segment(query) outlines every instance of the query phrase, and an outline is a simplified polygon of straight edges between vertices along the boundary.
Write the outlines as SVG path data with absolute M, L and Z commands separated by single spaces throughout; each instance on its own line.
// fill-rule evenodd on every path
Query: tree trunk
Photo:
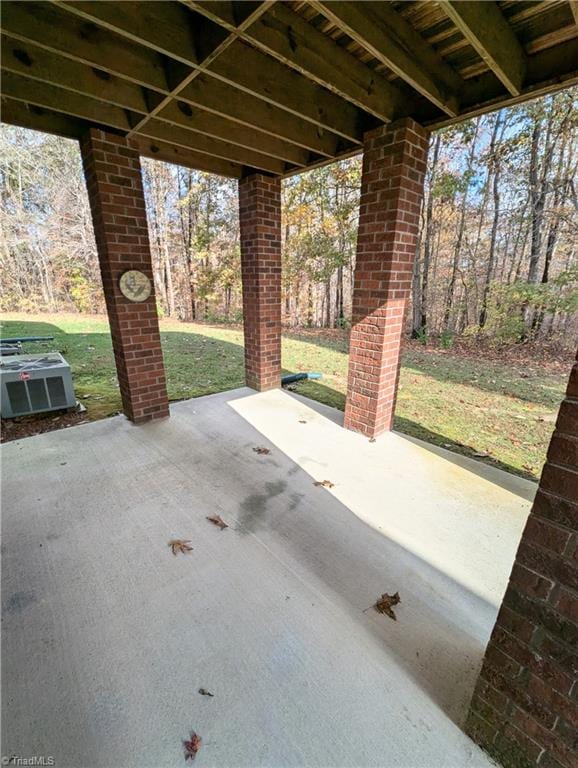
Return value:
M 450 317 L 454 299 L 454 295 L 464 233 L 467 209 L 469 182 L 463 194 L 460 211 L 460 216 L 457 235 L 453 257 L 451 274 L 446 296 L 443 319 L 443 328 L 448 330 L 450 325 Z M 477 117 L 475 131 L 468 156 L 465 174 L 468 180 L 471 173 L 474 159 L 478 132 L 481 118 Z
M 420 314 L 418 324 L 413 329 L 414 337 L 420 329 L 426 329 L 428 322 L 428 289 L 429 271 L 431 262 L 433 233 L 433 189 L 439 157 L 441 140 L 441 134 L 438 132 L 435 137 L 430 176 L 428 199 L 426 209 L 425 223 L 424 256 L 421 274 L 421 284 L 419 300 Z
M 504 132 L 506 123 L 504 119 L 504 111 L 500 110 L 497 117 L 495 127 L 492 136 L 490 148 L 491 161 L 493 165 L 493 197 L 494 207 L 489 252 L 482 296 L 482 304 L 479 319 L 479 325 L 480 329 L 484 327 L 487 319 L 487 305 L 495 261 L 496 240 L 497 234 L 500 211 L 500 195 L 499 186 L 501 170 L 501 164 L 499 156 L 496 155 L 496 140 L 500 131 L 499 141 L 501 142 Z

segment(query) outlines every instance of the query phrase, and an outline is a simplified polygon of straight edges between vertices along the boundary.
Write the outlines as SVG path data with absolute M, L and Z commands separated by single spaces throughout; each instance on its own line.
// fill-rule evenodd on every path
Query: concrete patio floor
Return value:
M 446 768 L 493 764 L 460 730 L 535 489 L 531 483 L 393 432 L 373 442 L 339 427 L 340 413 L 286 392 L 240 390 L 173 404 L 171 419 L 138 427 L 119 417 L 2 445 L 3 756 L 54 756 L 55 766 L 160 767 L 184 765 L 183 741 L 193 729 L 203 738 L 197 766 L 378 766 Z M 383 592 L 400 592 L 396 621 L 368 609 Z M 191 539 L 192 553 L 173 556 L 166 543 L 173 538 Z M 222 532 L 204 519 L 218 513 L 232 527 Z M 312 485 L 327 478 L 336 485 L 330 489 Z M 198 695 L 200 686 L 215 694 L 213 698 Z M 271 449 L 266 456 L 252 450 L 261 446 Z

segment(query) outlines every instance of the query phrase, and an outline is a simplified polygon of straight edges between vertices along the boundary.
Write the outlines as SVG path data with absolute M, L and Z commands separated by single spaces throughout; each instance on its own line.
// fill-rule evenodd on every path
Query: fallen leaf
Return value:
M 202 744 L 202 739 L 193 730 L 190 735 L 190 740 L 183 740 L 183 745 L 185 752 L 185 762 L 189 760 L 194 761 L 196 755 Z
M 168 545 L 172 550 L 173 555 L 176 555 L 178 551 L 184 554 L 194 549 L 188 545 L 191 540 L 182 540 L 178 539 L 169 541 Z
M 213 524 L 223 530 L 229 527 L 227 523 L 226 524 L 218 514 L 213 516 L 207 516 L 206 519 Z
M 265 455 L 270 454 L 271 450 L 265 447 L 255 447 L 254 446 L 253 451 L 261 455 Z
M 319 487 L 323 487 L 330 488 L 334 487 L 334 483 L 328 480 L 324 480 L 322 481 L 314 481 L 314 486 Z
M 395 594 L 391 595 L 384 593 L 376 602 L 373 607 L 378 612 L 387 615 L 396 622 L 396 616 L 392 608 L 396 605 L 400 603 L 399 593 L 397 591 Z
M 305 424 L 308 423 L 304 420 L 299 420 L 299 423 L 301 424 Z
M 204 688 L 199 688 L 198 691 L 199 694 L 205 696 L 210 697 L 214 697 L 214 695 L 206 689 Z

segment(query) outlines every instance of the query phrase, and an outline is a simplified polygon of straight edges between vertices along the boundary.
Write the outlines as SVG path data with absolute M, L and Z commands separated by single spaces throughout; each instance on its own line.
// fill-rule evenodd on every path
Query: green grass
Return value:
M 563 396 L 566 380 L 564 375 L 515 365 L 411 346 L 404 355 L 396 415 L 395 429 L 467 455 L 482 454 L 483 460 L 529 478 L 537 478 L 543 464 L 557 408 Z M 98 419 L 118 412 L 121 406 L 107 321 L 101 317 L 66 315 L 6 315 L 2 327 L 3 337 L 26 335 L 54 335 L 54 342 L 27 346 L 27 352 L 59 349 L 71 364 L 77 397 L 86 405 L 89 419 Z M 160 321 L 170 400 L 175 400 L 207 394 L 242 386 L 244 382 L 242 329 Z M 344 408 L 347 373 L 346 340 L 333 334 L 308 332 L 286 333 L 283 342 L 283 366 L 286 371 L 318 371 L 324 374 L 321 382 L 301 382 L 296 388 L 300 393 L 340 409 Z

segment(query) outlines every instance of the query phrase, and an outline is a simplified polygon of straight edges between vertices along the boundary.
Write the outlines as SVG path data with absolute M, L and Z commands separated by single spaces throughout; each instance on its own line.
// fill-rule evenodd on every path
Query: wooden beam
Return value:
M 206 74 L 219 78 L 222 81 L 234 85 L 247 93 L 258 97 L 299 117 L 312 122 L 324 130 L 329 130 L 351 141 L 360 143 L 365 126 L 362 113 L 353 105 L 307 79 L 244 42 L 238 40 L 216 59 Z
M 578 85 L 578 36 L 550 49 L 546 49 L 527 57 L 527 75 L 523 91 L 517 96 L 504 97 L 503 88 L 490 71 L 485 73 L 471 82 L 467 92 L 467 99 L 463 102 L 460 117 L 452 119 L 442 119 L 431 116 L 431 105 L 423 103 L 423 111 L 415 113 L 415 119 L 432 129 L 442 128 L 473 117 L 487 113 L 499 108 L 513 106 L 567 88 Z
M 526 70 L 526 56 L 519 41 L 495 2 L 464 0 L 439 0 L 442 8 L 506 88 L 512 96 L 518 96 L 522 91 Z
M 28 24 L 23 12 L 9 25 L 8 34 L 46 46 L 46 39 L 51 40 L 51 49 L 70 57 L 101 67 L 112 73 L 140 82 L 148 87 L 169 94 L 176 86 L 190 94 L 195 78 L 208 66 L 207 74 L 277 108 L 276 121 L 267 120 L 254 125 L 258 128 L 275 134 L 288 140 L 290 131 L 298 139 L 294 142 L 312 151 L 333 156 L 335 139 L 328 131 L 360 144 L 363 129 L 357 109 L 334 95 L 316 87 L 268 56 L 234 40 L 217 52 L 218 56 L 206 58 L 197 66 L 193 54 L 187 59 L 183 40 L 173 49 L 165 36 L 162 43 L 149 32 L 135 28 L 126 12 L 116 13 L 115 9 L 126 3 L 83 2 L 60 4 L 69 12 L 69 18 L 54 7 L 51 18 L 45 5 L 36 15 L 44 28 Z M 155 48 L 150 54 L 158 57 L 160 49 L 174 60 L 191 67 L 198 66 L 191 74 L 188 84 L 183 82 L 188 73 L 181 71 L 173 84 L 151 77 L 151 63 L 144 64 L 136 71 L 123 56 L 100 55 L 97 49 L 84 50 L 76 45 L 76 40 L 82 37 L 84 24 L 77 14 L 90 17 L 89 28 L 105 25 L 109 32 L 108 38 L 123 42 L 119 35 L 126 37 L 132 46 L 137 38 L 141 44 Z M 267 8 L 266 3 L 245 2 L 240 10 L 246 23 L 250 23 L 257 13 Z M 303 126 L 298 129 L 296 125 L 278 112 L 282 109 L 321 128 L 323 132 Z M 225 93 L 222 84 L 218 91 L 223 94 L 223 107 L 230 105 L 231 119 L 236 119 L 232 104 L 240 104 L 239 95 L 232 92 Z M 66 35 L 55 38 L 45 27 L 66 25 Z M 245 123 L 251 106 L 245 102 L 240 121 Z M 215 101 L 207 89 L 200 88 L 213 106 Z M 72 37 L 75 44 L 70 50 L 66 45 L 66 37 Z M 166 3 L 151 3 L 160 12 Z M 263 110 L 256 106 L 252 113 L 263 116 Z M 244 55 L 244 67 L 239 67 L 239 53 Z M 147 48 L 139 48 L 146 56 Z M 192 11 L 183 8 L 185 12 L 193 15 Z M 196 106 L 204 106 L 194 99 Z M 228 5 L 217 2 L 215 6 Z
M 141 155 L 149 158 L 222 176 L 240 179 L 243 174 L 243 167 L 220 159 L 177 146 L 135 135 L 129 139 L 129 144 L 135 148 Z
M 9 72 L 4 72 L 2 80 L 2 92 L 11 99 L 65 114 L 94 124 L 124 132 L 130 130 L 130 123 L 125 111 L 119 107 L 78 94 L 44 83 Z
M 574 19 L 575 24 L 578 25 L 578 0 L 569 0 L 570 8 L 572 12 Z
M 2 117 L 2 122 L 29 129 L 73 139 L 79 139 L 88 126 L 88 124 L 74 118 L 46 110 L 36 106 L 13 100 L 3 94 L 1 99 Z
M 276 175 L 284 174 L 287 164 L 280 160 L 266 156 L 257 151 L 244 149 L 192 132 L 187 129 L 172 125 L 155 118 L 144 124 L 139 130 L 138 134 L 153 139 L 178 146 L 252 168 Z
M 337 137 L 328 134 L 325 138 L 317 136 L 313 127 L 280 110 L 272 116 L 273 108 L 260 100 L 254 99 L 256 106 L 240 91 L 206 76 L 200 90 L 196 81 L 181 92 L 181 109 L 174 109 L 174 101 L 160 114 L 161 118 L 182 126 L 192 128 L 190 117 L 187 113 L 187 105 L 195 106 L 196 130 L 241 146 L 252 147 L 257 139 L 262 152 L 298 165 L 308 164 L 310 148 L 300 146 L 287 137 L 274 135 L 270 128 L 277 117 L 279 125 L 289 123 L 289 128 L 295 128 L 301 141 L 309 138 L 314 151 L 325 150 L 320 153 L 331 157 L 337 150 Z M 65 58 L 27 42 L 15 41 L 2 35 L 2 69 L 54 85 L 146 115 L 150 109 L 150 93 L 148 104 L 143 88 L 108 73 Z M 256 134 L 255 129 L 260 130 L 259 121 L 249 122 L 250 114 L 246 114 L 246 122 L 240 125 L 230 119 L 226 106 L 232 102 L 242 112 L 252 106 L 264 123 L 269 117 L 269 130 Z M 204 110 L 203 98 L 216 106 L 213 114 Z
M 459 111 L 458 94 L 464 86 L 464 81 L 425 41 L 417 31 L 399 14 L 392 9 L 389 4 L 381 2 L 366 2 L 362 3 L 320 0 L 308 3 L 416 90 L 449 115 L 456 116 Z
M 212 44 L 208 46 L 202 57 L 202 66 L 206 67 L 216 59 L 222 52 L 226 50 L 237 37 L 237 30 L 227 35 L 215 45 Z M 264 13 L 268 3 L 261 1 L 252 3 L 249 12 L 242 25 L 251 23 Z M 174 86 L 171 95 L 174 96 L 178 94 L 198 76 L 199 70 L 197 69 L 186 75 Z M 150 118 L 159 114 L 162 109 L 168 105 L 168 99 L 164 99 L 146 118 L 143 118 L 134 128 L 134 132 L 141 128 Z M 203 41 L 204 38 L 202 34 L 199 40 Z
M 89 123 L 55 112 L 31 105 L 3 96 L 1 102 L 3 122 L 32 130 L 78 140 L 89 127 Z M 204 154 L 141 137 L 135 137 L 130 140 L 131 145 L 143 156 L 214 174 L 240 179 L 244 170 L 242 166 L 220 160 Z
M 171 100 L 155 115 L 159 119 L 201 134 L 226 141 L 249 150 L 256 148 L 265 155 L 302 166 L 308 165 L 310 155 L 308 151 L 264 133 L 259 132 L 252 128 L 242 125 L 233 123 L 227 119 L 190 106 L 187 102 Z M 194 136 L 190 141 L 194 145 Z
M 121 49 L 135 47 L 133 43 L 103 30 L 108 42 L 102 49 L 91 40 L 100 37 L 98 28 L 86 23 L 51 6 L 40 5 L 34 14 L 28 14 L 27 7 L 35 4 L 5 2 L 3 24 L 6 35 L 10 37 L 11 50 L 26 50 L 26 45 L 35 45 L 34 56 L 28 53 L 28 58 L 41 61 L 41 51 L 48 52 L 42 60 L 50 63 L 44 79 L 72 89 L 82 89 L 87 83 L 87 74 L 80 68 L 85 65 L 93 75 L 95 68 L 103 85 L 99 93 L 116 103 L 122 98 L 125 106 L 143 114 L 149 113 L 149 106 L 143 106 L 144 94 L 129 86 L 131 82 L 168 95 L 170 88 L 163 70 L 161 83 L 158 76 L 158 53 L 139 47 L 138 67 L 132 56 L 124 56 Z M 262 98 L 270 88 L 273 78 L 288 74 L 280 83 L 280 92 L 288 95 L 291 105 L 297 107 L 313 96 L 309 82 L 303 84 L 299 77 L 275 61 L 271 61 L 272 66 L 264 78 L 260 78 L 258 70 L 241 76 L 242 80 L 252 82 L 261 93 L 247 97 L 246 92 L 232 84 L 231 78 L 212 76 L 209 84 L 206 75 L 199 84 L 192 83 L 183 88 L 182 98 L 192 105 L 245 124 L 311 151 L 332 157 L 339 148 L 340 140 L 334 133 L 323 130 L 280 106 Z M 329 98 L 321 97 L 318 104 L 308 104 L 305 108 L 318 123 L 327 123 L 335 116 L 338 127 L 359 141 L 361 133 L 356 110 L 346 103 L 340 111 L 342 102 L 331 94 L 326 94 Z M 223 69 L 233 76 L 238 72 L 237 50 L 232 57 L 226 57 Z M 268 57 L 255 51 L 260 65 L 268 63 Z M 50 60 L 49 55 L 54 53 L 66 58 L 59 61 Z M 29 68 L 39 73 L 43 68 L 39 66 Z M 91 87 L 95 78 L 88 74 Z M 110 76 L 110 83 L 106 86 L 105 76 Z M 250 57 L 250 64 L 254 66 L 254 57 Z M 88 42 L 82 37 L 89 34 Z M 15 58 L 13 68 L 19 64 Z
M 131 123 L 125 110 L 109 104 L 41 82 L 6 71 L 3 78 L 3 93 L 11 99 L 75 117 L 106 129 L 114 129 L 127 134 L 131 128 Z M 150 137 L 232 162 L 279 175 L 285 171 L 285 162 L 268 156 L 251 148 L 247 149 L 197 132 L 155 119 L 151 124 L 151 133 L 142 134 Z
M 3 71 L 10 72 L 50 84 L 124 108 L 144 114 L 148 112 L 145 93 L 141 87 L 107 72 L 60 56 L 31 43 L 12 39 L 2 34 L 1 41 L 1 59 Z
M 149 110 L 142 88 L 104 73 L 96 74 L 94 70 L 76 62 L 72 62 L 28 43 L 15 42 L 7 38 L 2 38 L 2 67 L 4 71 L 63 88 L 72 93 L 63 95 L 65 104 L 74 103 L 74 94 L 78 94 L 142 114 L 148 114 Z M 184 102 L 176 102 L 171 100 L 158 116 L 165 121 L 251 150 L 256 146 L 263 153 L 299 166 L 305 166 L 309 160 L 309 151 L 282 140 L 265 133 L 257 133 L 254 128 L 236 124 L 226 118 L 195 108 Z M 24 99 L 38 104 L 32 97 Z M 116 126 L 126 129 L 126 125 Z
M 226 31 L 200 15 L 194 14 L 180 3 L 165 0 L 161 2 L 142 1 L 104 2 L 92 0 L 75 1 L 51 0 L 55 5 L 85 20 L 116 33 L 165 55 L 169 56 L 191 67 L 196 67 L 209 52 L 207 48 L 207 38 L 211 40 L 214 48 L 227 37 Z
M 334 133 L 323 129 L 284 109 L 259 98 L 207 73 L 201 73 L 194 81 L 181 90 L 179 98 L 187 103 L 246 126 L 260 130 L 313 152 L 329 157 L 335 156 L 344 141 Z
M 165 93 L 169 91 L 163 57 L 156 52 L 135 44 L 93 24 L 86 22 L 45 3 L 6 0 L 2 5 L 2 31 L 11 38 L 25 42 L 31 42 L 47 50 L 129 80 L 140 85 Z
M 171 93 L 151 108 L 150 114 L 143 117 L 136 123 L 131 132 L 135 132 L 149 119 L 156 116 L 169 105 L 170 96 L 175 96 L 198 76 L 200 66 L 206 66 L 236 38 L 237 33 L 228 33 L 205 17 L 189 10 L 181 4 L 166 0 L 162 3 L 146 2 L 105 3 L 88 0 L 81 2 L 57 0 L 51 0 L 58 6 L 87 20 L 172 58 L 191 68 L 183 70 L 171 89 Z M 266 3 L 254 3 L 244 23 L 249 24 L 267 9 Z
M 403 93 L 382 76 L 372 70 L 326 35 L 319 31 L 283 4 L 278 3 L 271 6 L 270 10 L 247 30 L 244 37 L 270 55 L 314 81 L 383 121 L 388 122 L 399 112 L 405 100 Z

